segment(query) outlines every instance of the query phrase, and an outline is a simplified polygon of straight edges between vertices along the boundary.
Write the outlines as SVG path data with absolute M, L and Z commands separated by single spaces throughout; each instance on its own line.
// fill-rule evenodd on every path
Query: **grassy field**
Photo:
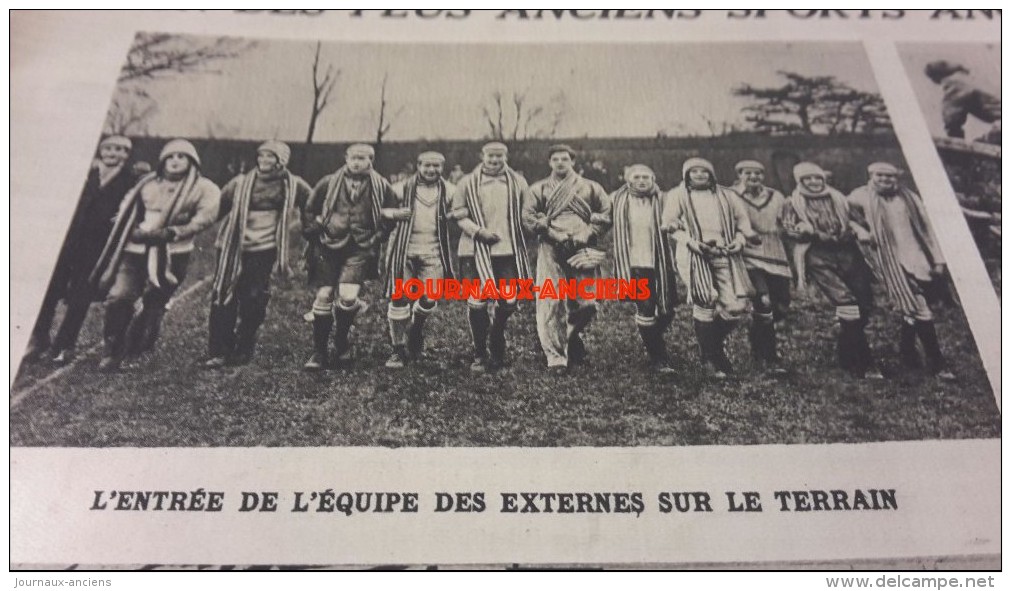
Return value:
M 384 308 L 374 284 L 367 287 L 372 306 L 355 324 L 353 368 L 313 375 L 300 370 L 309 350 L 309 325 L 300 318 L 312 300 L 301 276 L 276 287 L 253 365 L 210 372 L 199 367 L 205 351 L 209 285 L 205 281 L 176 302 L 168 313 L 158 349 L 114 376 L 96 373 L 101 310 L 95 306 L 82 337 L 80 361 L 54 376 L 54 365 L 23 366 L 11 392 L 10 443 L 16 446 L 645 446 L 814 443 L 1000 437 L 1000 422 L 993 395 L 961 310 L 940 310 L 938 323 L 943 345 L 960 380 L 947 383 L 897 367 L 897 326 L 880 310 L 869 331 L 889 379 L 878 382 L 853 380 L 834 368 L 835 323 L 828 305 L 816 297 L 798 298 L 780 340 L 794 374 L 784 379 L 769 379 L 750 363 L 744 328 L 731 335 L 730 351 L 740 374 L 724 384 L 709 382 L 701 371 L 688 308 L 683 306 L 666 337 L 680 372 L 667 377 L 647 373 L 644 353 L 632 320 L 630 303 L 604 303 L 586 338 L 591 365 L 573 376 L 549 375 L 536 343 L 532 301 L 511 320 L 509 349 L 512 365 L 498 373 L 475 377 L 469 370 L 470 339 L 463 302 L 444 304 L 429 324 L 427 360 L 396 372 L 381 367 L 389 352 Z M 197 257 L 183 291 L 210 273 L 210 257 L 205 252 Z

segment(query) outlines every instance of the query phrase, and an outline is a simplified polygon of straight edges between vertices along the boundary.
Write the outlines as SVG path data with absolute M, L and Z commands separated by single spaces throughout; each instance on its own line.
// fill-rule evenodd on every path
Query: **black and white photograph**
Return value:
M 904 43 L 898 45 L 899 52 L 955 194 L 998 296 L 1001 291 L 1001 59 L 999 44 L 969 43 Z
M 59 196 L 73 219 L 60 237 L 62 245 L 10 393 L 10 444 L 15 447 L 122 448 L 241 447 L 504 448 L 723 446 L 980 439 L 1001 437 L 1000 413 L 954 285 L 924 199 L 903 153 L 863 45 L 855 42 L 743 42 L 619 44 L 378 44 L 138 32 L 122 66 L 89 170 L 78 170 L 81 192 Z M 938 84 L 924 110 L 999 290 L 1000 198 L 999 97 L 970 86 L 966 74 L 998 82 L 999 68 L 986 47 L 930 52 L 919 46 L 909 58 L 915 85 Z M 493 294 L 455 289 L 470 284 L 503 287 Z

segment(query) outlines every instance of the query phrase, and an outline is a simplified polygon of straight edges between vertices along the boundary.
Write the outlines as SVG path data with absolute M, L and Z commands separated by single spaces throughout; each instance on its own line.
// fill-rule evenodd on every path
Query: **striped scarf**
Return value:
M 345 180 L 348 174 L 347 167 L 343 165 L 330 179 L 323 205 L 321 218 L 325 224 L 333 211 L 340 188 L 344 186 Z M 383 187 L 386 182 L 380 174 L 373 170 L 369 170 L 368 174 L 371 191 L 373 220 L 377 230 L 381 223 L 381 210 L 383 206 L 383 198 L 384 194 Z
M 898 259 L 893 233 L 885 220 L 885 213 L 881 201 L 883 197 L 869 184 L 859 188 L 849 198 L 866 203 L 867 211 L 867 223 L 878 247 L 869 250 L 872 268 L 876 268 L 878 278 L 884 283 L 889 294 L 901 313 L 907 316 L 915 317 L 918 309 L 915 295 L 911 287 L 906 273 Z M 918 195 L 902 186 L 895 198 L 903 198 L 909 213 L 909 219 L 918 242 L 926 251 L 930 262 L 935 265 L 941 260 L 939 249 L 928 224 L 923 204 Z
M 577 183 L 582 178 L 574 172 L 555 184 L 550 194 L 545 200 L 546 210 L 546 217 L 549 222 L 567 211 L 571 210 L 585 222 L 589 223 L 592 212 L 584 201 L 576 198 Z
M 416 174 L 404 183 L 403 196 L 404 204 L 411 209 L 411 218 L 397 223 L 391 235 L 385 263 L 387 271 L 386 296 L 391 298 L 396 280 L 404 277 L 408 248 L 413 227 L 418 183 Z M 439 177 L 438 188 L 437 215 L 436 219 L 439 244 L 439 253 L 446 278 L 455 277 L 450 252 L 450 244 L 448 220 L 448 191 L 446 182 Z
M 115 279 L 125 249 L 136 226 L 144 219 L 144 209 L 141 195 L 143 187 L 158 178 L 157 173 L 153 172 L 143 176 L 126 195 L 121 203 L 108 240 L 89 279 L 90 283 L 103 292 L 109 289 Z M 146 251 L 147 267 L 149 281 L 157 288 L 169 287 L 178 285 L 179 281 L 172 273 L 170 267 L 170 255 L 167 243 L 155 246 L 147 246 Z M 184 180 L 179 183 L 159 227 L 164 229 L 173 218 L 180 203 L 184 202 L 195 186 L 200 177 L 195 167 L 191 166 Z
M 506 179 L 507 189 L 508 218 L 516 265 L 519 278 L 532 278 L 520 217 L 522 202 L 522 194 L 519 186 L 523 182 L 511 168 L 505 167 L 503 173 Z M 487 228 L 480 202 L 479 190 L 484 173 L 480 164 L 474 171 L 463 188 L 466 203 L 472 220 L 481 228 Z M 479 276 L 482 281 L 495 280 L 492 264 L 491 247 L 476 240 L 474 240 L 474 256 Z
M 849 225 L 849 208 L 847 200 L 845 196 L 834 188 L 828 187 L 822 193 L 816 194 L 812 194 L 804 191 L 799 183 L 788 199 L 801 222 L 814 226 L 807 212 L 807 197 L 822 197 L 827 193 L 831 199 L 836 216 L 840 219 L 841 230 L 844 234 Z
M 715 307 L 719 296 L 711 268 L 705 257 L 692 251 L 686 247 L 680 247 L 678 251 L 678 269 L 688 289 L 687 302 L 705 308 Z M 678 222 L 694 241 L 702 242 L 702 233 L 691 197 L 691 191 L 683 182 L 672 191 L 672 197 L 678 204 L 683 214 L 683 221 Z M 728 189 L 717 185 L 712 190 L 720 211 L 722 234 L 727 242 L 734 240 L 737 230 L 733 214 L 731 201 L 734 197 L 728 193 Z M 739 253 L 728 256 L 730 264 L 731 278 L 735 293 L 739 297 L 748 297 L 753 290 L 741 257 Z
M 660 231 L 663 206 L 662 194 L 655 184 L 649 195 L 653 205 L 653 222 L 652 226 L 654 251 L 654 267 L 656 271 L 658 293 L 656 299 L 658 303 L 659 315 L 666 316 L 672 313 L 676 304 L 673 298 L 673 276 L 675 267 L 667 233 Z M 631 280 L 630 248 L 632 231 L 629 218 L 629 199 L 633 195 L 627 183 L 612 195 L 613 209 L 615 276 L 620 279 Z
M 822 193 L 814 194 L 804 191 L 802 185 L 798 184 L 788 199 L 800 222 L 815 227 L 808 214 L 806 197 L 818 197 L 823 196 L 827 193 L 831 199 L 834 210 L 844 232 L 848 226 L 850 218 L 849 207 L 846 197 L 834 188 L 826 186 L 826 188 Z M 806 256 L 811 244 L 807 242 L 793 244 L 792 261 L 797 280 L 797 289 L 803 293 L 807 292 L 808 286 L 806 275 Z
M 219 305 L 226 305 L 233 299 L 235 287 L 241 272 L 242 248 L 242 241 L 254 185 L 259 175 L 256 168 L 242 176 L 238 183 L 232 208 L 219 236 L 220 248 L 212 290 L 212 301 Z M 283 189 L 285 193 L 283 206 L 276 230 L 277 258 L 274 267 L 274 272 L 285 278 L 290 274 L 287 255 L 288 226 L 287 222 L 296 192 L 296 183 L 295 176 L 285 169 L 282 173 L 284 178 Z

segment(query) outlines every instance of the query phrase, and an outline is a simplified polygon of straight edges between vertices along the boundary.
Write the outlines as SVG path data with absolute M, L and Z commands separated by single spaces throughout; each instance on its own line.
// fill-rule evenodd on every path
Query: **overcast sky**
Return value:
M 709 120 L 716 128 L 740 122 L 742 99 L 731 96 L 730 89 L 739 84 L 772 85 L 783 83 L 776 70 L 832 76 L 860 90 L 878 91 L 864 52 L 859 44 L 805 43 L 584 45 L 367 44 L 324 43 L 322 60 L 343 70 L 328 109 L 321 115 L 315 141 L 371 140 L 375 136 L 381 81 L 388 72 L 388 100 L 392 111 L 399 111 L 387 137 L 392 140 L 481 138 L 489 133 L 480 108 L 495 91 L 524 91 L 540 105 L 563 91 L 568 104 L 557 137 L 624 137 L 655 136 L 661 129 L 669 135 L 710 135 Z M 315 43 L 263 41 L 242 56 L 216 65 L 219 74 L 184 74 L 149 83 L 145 88 L 159 105 L 150 122 L 149 133 L 161 136 L 205 136 L 211 127 L 217 137 L 305 139 L 312 99 L 311 64 Z
M 945 132 L 941 112 L 943 93 L 941 87 L 933 83 L 924 73 L 924 68 L 929 62 L 942 59 L 961 64 L 969 70 L 971 75 L 980 86 L 999 97 L 1001 96 L 1001 56 L 999 44 L 934 43 L 930 44 L 908 43 L 899 46 L 899 52 L 905 65 L 925 118 L 932 134 L 936 136 L 944 136 Z M 966 138 L 973 138 L 984 135 L 990 126 L 971 117 L 966 125 Z

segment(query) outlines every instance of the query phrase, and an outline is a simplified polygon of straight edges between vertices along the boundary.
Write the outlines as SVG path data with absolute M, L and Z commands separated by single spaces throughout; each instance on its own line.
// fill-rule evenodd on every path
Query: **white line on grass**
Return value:
M 14 409 L 17 406 L 26 398 L 37 391 L 43 386 L 57 379 L 73 368 L 86 356 L 98 350 L 102 345 L 101 341 L 89 349 L 70 363 L 54 371 L 38 381 L 30 387 L 12 396 L 10 403 L 10 409 Z M 195 291 L 208 281 L 209 277 L 205 276 L 173 298 L 173 302 L 177 303 L 182 300 Z

